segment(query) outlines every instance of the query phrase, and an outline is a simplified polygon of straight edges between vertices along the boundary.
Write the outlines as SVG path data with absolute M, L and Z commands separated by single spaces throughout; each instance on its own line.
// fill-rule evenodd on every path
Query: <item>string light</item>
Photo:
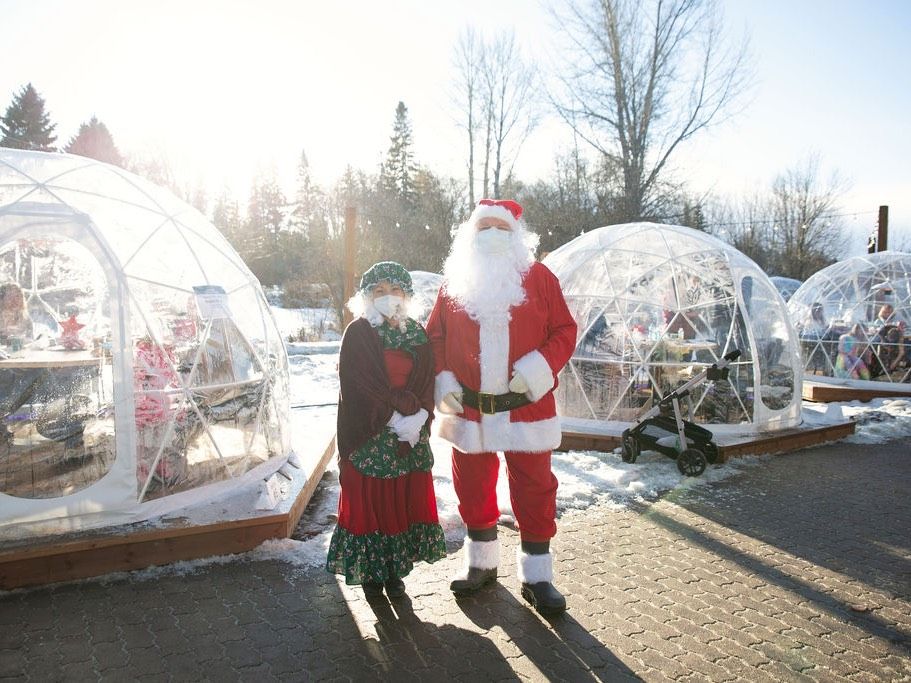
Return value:
M 777 219 L 771 219 L 766 217 L 743 221 L 715 222 L 705 221 L 706 225 L 713 227 L 746 226 L 766 222 L 771 226 L 781 222 Z M 858 216 L 863 216 L 876 215 L 877 211 L 855 211 L 857 212 L 834 213 L 828 212 L 822 213 L 816 216 L 816 220 L 823 219 L 829 219 L 827 226 L 831 224 L 831 219 L 840 218 L 846 218 L 850 217 L 856 220 Z M 685 218 L 685 214 L 677 214 L 654 217 L 653 220 L 668 220 Z

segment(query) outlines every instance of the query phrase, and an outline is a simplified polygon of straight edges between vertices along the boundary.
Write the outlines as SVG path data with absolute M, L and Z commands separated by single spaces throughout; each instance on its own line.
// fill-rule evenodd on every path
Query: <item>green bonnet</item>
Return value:
M 401 264 L 391 261 L 379 262 L 370 267 L 361 277 L 359 288 L 362 291 L 367 292 L 374 288 L 381 281 L 387 281 L 394 285 L 399 286 L 407 295 L 413 295 L 414 291 L 410 274 Z

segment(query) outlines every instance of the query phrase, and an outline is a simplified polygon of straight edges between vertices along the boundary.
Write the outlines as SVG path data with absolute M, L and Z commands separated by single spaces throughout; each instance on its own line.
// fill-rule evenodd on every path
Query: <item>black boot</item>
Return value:
M 382 582 L 372 581 L 364 581 L 362 585 L 365 596 L 368 600 L 378 598 L 383 596 L 383 590 L 384 586 Z
M 486 585 L 497 580 L 497 568 L 483 569 L 473 567 L 469 567 L 451 581 L 450 587 L 451 591 L 457 596 L 470 594 L 476 592 Z
M 477 530 L 469 529 L 465 544 L 465 561 L 463 570 L 454 578 L 450 585 L 451 591 L 456 595 L 465 595 L 473 593 L 490 583 L 496 581 L 499 556 L 499 549 L 496 526 L 489 529 Z
M 549 551 L 549 542 L 536 542 L 522 541 L 518 556 L 518 573 L 522 582 L 521 595 L 526 600 L 541 614 L 547 616 L 557 616 L 566 611 L 566 602 L 564 596 L 552 585 L 553 573 L 552 556 Z
M 389 598 L 398 598 L 403 597 L 406 593 L 405 585 L 402 579 L 398 577 L 392 577 L 384 582 L 385 589 L 386 593 Z
M 565 612 L 566 608 L 566 602 L 564 596 L 555 588 L 551 582 L 540 582 L 532 584 L 522 583 L 521 593 L 522 597 L 528 601 L 540 614 L 547 616 L 556 616 Z

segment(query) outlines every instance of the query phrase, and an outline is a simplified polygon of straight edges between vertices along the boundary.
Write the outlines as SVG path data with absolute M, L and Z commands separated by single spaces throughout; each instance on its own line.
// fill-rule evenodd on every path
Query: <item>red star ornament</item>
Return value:
M 78 335 L 79 330 L 86 326 L 80 323 L 76 319 L 76 314 L 73 314 L 66 320 L 60 323 L 63 333 L 61 338 L 61 342 L 64 347 L 69 349 L 78 348 L 82 348 L 83 344 Z

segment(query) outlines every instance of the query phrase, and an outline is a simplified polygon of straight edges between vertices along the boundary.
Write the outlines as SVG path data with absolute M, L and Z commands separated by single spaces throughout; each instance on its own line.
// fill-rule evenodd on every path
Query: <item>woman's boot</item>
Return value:
M 387 565 L 389 573 L 389 577 L 384 583 L 386 594 L 389 598 L 398 598 L 402 597 L 406 594 L 406 590 L 404 582 L 401 578 L 396 575 L 396 572 L 392 562 Z

